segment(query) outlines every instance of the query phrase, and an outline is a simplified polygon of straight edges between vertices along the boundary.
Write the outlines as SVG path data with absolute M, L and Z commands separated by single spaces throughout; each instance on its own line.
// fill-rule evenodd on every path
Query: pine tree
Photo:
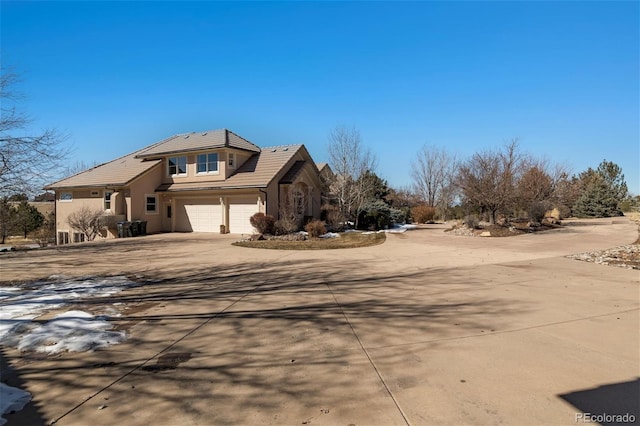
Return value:
M 580 174 L 579 179 L 582 186 L 582 190 L 573 208 L 574 215 L 581 217 L 609 217 L 623 215 L 619 205 L 627 195 L 628 189 L 621 169 L 617 164 L 604 160 L 595 171 L 591 168 Z

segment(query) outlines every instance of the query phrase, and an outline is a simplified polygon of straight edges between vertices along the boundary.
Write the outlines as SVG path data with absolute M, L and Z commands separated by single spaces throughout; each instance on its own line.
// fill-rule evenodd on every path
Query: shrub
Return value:
M 324 222 L 317 220 L 312 220 L 304 227 L 310 238 L 317 238 L 321 235 L 326 234 L 326 228 Z
M 397 209 L 392 207 L 391 206 L 389 210 L 390 214 L 390 219 L 392 224 L 397 223 L 401 224 L 407 222 L 406 217 L 407 216 L 406 211 L 402 209 Z
M 323 204 L 321 207 L 321 217 L 325 222 L 326 226 L 333 231 L 342 231 L 344 228 L 345 220 L 338 207 L 330 204 Z
M 478 227 L 480 222 L 479 218 L 475 215 L 468 215 L 464 217 L 464 223 L 468 228 L 473 229 L 477 228 Z
M 392 214 L 390 206 L 381 200 L 374 200 L 365 205 L 359 215 L 358 222 L 358 227 L 361 229 L 371 229 L 375 230 L 387 228 L 392 224 Z
M 296 217 L 290 216 L 284 216 L 275 222 L 274 227 L 275 235 L 284 235 L 291 234 L 299 230 L 300 230 L 300 221 Z
M 529 217 L 532 221 L 540 223 L 544 219 L 546 212 L 550 210 L 551 204 L 547 201 L 537 201 L 532 203 L 529 207 L 528 211 Z
M 436 209 L 433 207 L 424 205 L 420 205 L 412 208 L 411 213 L 412 220 L 416 223 L 424 223 L 431 222 L 434 220 L 436 213 Z
M 266 215 L 262 212 L 258 212 L 251 216 L 250 221 L 251 225 L 261 234 L 273 234 L 275 229 L 275 218 L 270 215 Z

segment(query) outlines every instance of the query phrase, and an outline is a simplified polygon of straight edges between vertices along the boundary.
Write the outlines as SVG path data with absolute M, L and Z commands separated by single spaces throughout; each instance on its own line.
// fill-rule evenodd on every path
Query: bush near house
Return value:
M 258 212 L 251 216 L 250 221 L 251 225 L 261 234 L 275 234 L 275 218 L 270 215 L 266 215 L 262 212 Z
M 317 220 L 312 220 L 305 226 L 305 230 L 308 234 L 310 238 L 317 238 L 321 235 L 326 234 L 327 231 L 324 222 Z
M 395 223 L 402 223 L 404 219 L 404 211 L 390 207 L 388 204 L 381 200 L 373 200 L 365 205 L 359 216 L 358 225 L 360 229 L 368 229 L 377 230 L 389 228 L 391 226 Z

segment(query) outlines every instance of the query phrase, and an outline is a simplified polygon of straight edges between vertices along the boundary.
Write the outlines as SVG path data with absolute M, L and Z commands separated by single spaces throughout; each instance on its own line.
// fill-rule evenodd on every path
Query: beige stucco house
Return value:
M 70 214 L 85 206 L 95 209 L 103 209 L 111 223 L 140 220 L 147 222 L 146 233 L 175 232 L 250 233 L 254 231 L 248 219 L 257 211 L 277 217 L 287 202 L 299 216 L 319 218 L 322 186 L 319 170 L 304 145 L 290 145 L 261 148 L 227 129 L 176 135 L 127 155 L 51 184 L 44 189 L 55 191 L 57 244 L 82 241 L 82 234 L 70 227 L 67 220 Z M 109 238 L 117 236 L 115 228 L 111 227 L 102 237 Z

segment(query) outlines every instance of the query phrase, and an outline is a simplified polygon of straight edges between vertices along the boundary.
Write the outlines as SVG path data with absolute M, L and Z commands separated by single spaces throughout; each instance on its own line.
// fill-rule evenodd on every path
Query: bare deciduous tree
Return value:
M 370 200 L 371 194 L 374 190 L 369 179 L 360 179 L 368 172 L 374 172 L 376 165 L 376 159 L 370 150 L 362 144 L 360 133 L 355 127 L 338 126 L 330 133 L 328 149 L 330 160 L 330 166 L 335 176 L 330 186 L 331 190 L 337 201 L 339 209 L 345 220 L 357 220 L 358 215 L 365 204 Z
M 526 209 L 534 202 L 547 201 L 551 199 L 554 191 L 554 183 L 552 178 L 540 164 L 534 164 L 526 168 L 517 184 L 518 197 L 521 208 Z
M 0 73 L 0 195 L 8 195 L 12 193 L 32 193 L 40 189 L 43 185 L 54 177 L 54 172 L 60 165 L 61 161 L 68 153 L 68 148 L 62 146 L 64 138 L 60 133 L 52 129 L 46 130 L 41 133 L 32 134 L 28 127 L 32 121 L 30 117 L 17 109 L 17 103 L 21 96 L 13 88 L 19 80 L 17 75 L 3 68 Z
M 444 218 L 448 208 L 451 206 L 456 196 L 456 188 L 453 182 L 455 176 L 457 164 L 456 158 L 445 149 L 424 145 L 417 154 L 415 160 L 411 163 L 414 191 L 423 197 L 425 203 L 429 206 L 436 207 Z
M 516 202 L 518 193 L 516 189 L 518 181 L 523 171 L 525 157 L 519 152 L 517 140 L 513 140 L 501 150 L 495 151 L 488 150 L 474 154 L 470 159 L 460 165 L 456 181 L 466 201 L 470 204 L 489 214 L 490 223 L 495 224 L 498 213 L 514 206 Z
M 62 176 L 69 177 L 85 171 L 98 165 L 98 164 L 95 160 L 91 165 L 82 161 L 77 161 L 72 164 L 65 167 Z
M 87 206 L 83 206 L 69 215 L 67 221 L 71 227 L 83 233 L 88 241 L 93 241 L 101 232 L 105 225 L 103 218 L 105 212 L 101 209 L 93 209 Z

